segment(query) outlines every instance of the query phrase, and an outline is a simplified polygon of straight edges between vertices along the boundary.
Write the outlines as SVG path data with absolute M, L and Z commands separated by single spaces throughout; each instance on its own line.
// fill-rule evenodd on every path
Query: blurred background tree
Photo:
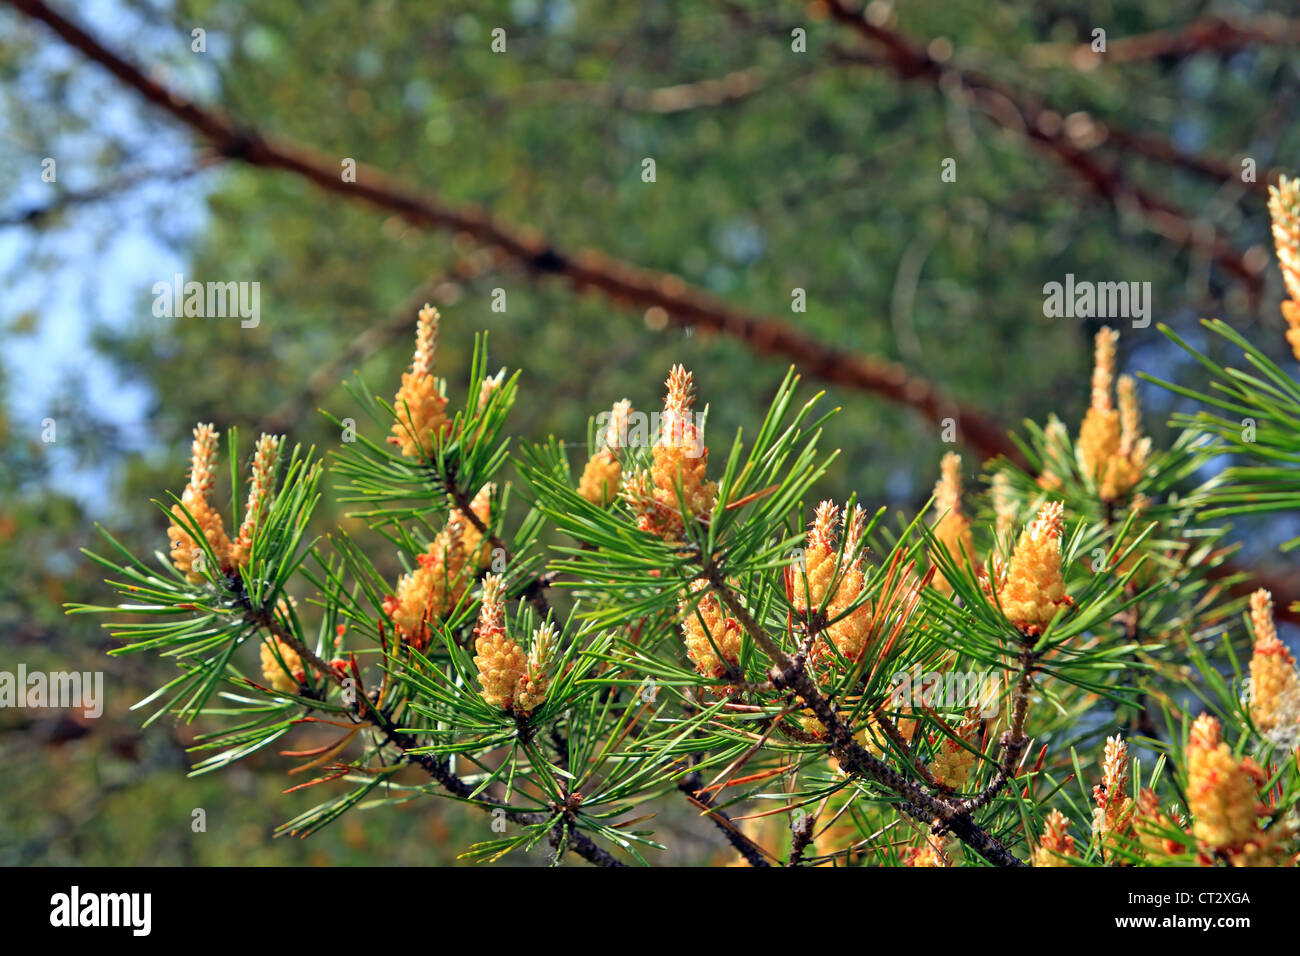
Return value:
M 838 3 L 676 2 L 264 3 L 106 0 L 57 8 L 166 86 L 269 136 L 300 141 L 340 167 L 351 158 L 424 192 L 533 227 L 563 250 L 587 249 L 660 272 L 843 351 L 890 361 L 1007 427 L 1054 411 L 1071 424 L 1082 418 L 1096 322 L 1044 316 L 1044 283 L 1078 279 L 1152 283 L 1152 326 L 1123 330 L 1122 366 L 1177 381 L 1192 369 L 1153 325 L 1163 320 L 1201 350 L 1219 349 L 1194 322 L 1220 315 L 1276 358 L 1286 361 L 1262 187 L 1271 168 L 1294 169 L 1300 26 L 1280 3 L 955 2 L 872 3 L 859 30 Z M 0 245 L 3 408 L 0 413 L 0 666 L 106 670 L 107 713 L 97 722 L 48 711 L 0 711 L 0 754 L 17 784 L 0 795 L 0 862 L 451 862 L 444 828 L 485 825 L 444 802 L 412 804 L 408 813 L 356 817 L 306 843 L 265 839 L 294 809 L 280 760 L 270 753 L 238 773 L 189 784 L 177 775 L 194 728 L 142 734 L 129 708 L 156 676 L 154 662 L 103 658 L 111 642 L 92 620 L 64 618 L 61 601 L 101 599 L 99 576 L 79 555 L 98 520 L 134 548 L 163 548 L 165 520 L 148 501 L 183 485 L 189 429 L 200 420 L 250 431 L 272 424 L 300 443 L 336 447 L 339 435 L 315 410 L 353 412 L 338 383 L 355 369 L 387 391 L 408 359 L 414 304 L 429 299 L 444 311 L 441 368 L 464 367 L 476 329 L 488 328 L 495 363 L 524 369 L 514 433 L 586 445 L 586 420 L 625 395 L 640 409 L 656 408 L 664 370 L 679 360 L 694 369 L 719 434 L 753 424 L 790 363 L 743 342 L 534 273 L 461 234 L 420 228 L 368 204 L 345 201 L 293 175 L 232 162 L 20 12 L 0 8 Z M 823 491 L 914 511 L 927 499 L 945 443 L 940 424 L 880 395 L 834 386 L 829 446 L 843 448 Z M 154 316 L 152 287 L 179 274 L 197 281 L 260 282 L 261 321 Z M 1159 436 L 1179 399 L 1143 385 L 1147 432 Z M 1249 564 L 1272 564 L 1271 545 L 1298 532 L 1275 521 L 1250 539 Z M 715 832 L 686 817 L 686 859 L 703 859 L 723 845 Z M 191 832 L 192 808 L 208 809 L 208 833 Z M 964 447 L 969 478 L 986 449 Z M 1105 30 L 1107 53 L 1091 54 L 1096 29 Z M 794 290 L 805 290 L 807 311 L 792 311 Z

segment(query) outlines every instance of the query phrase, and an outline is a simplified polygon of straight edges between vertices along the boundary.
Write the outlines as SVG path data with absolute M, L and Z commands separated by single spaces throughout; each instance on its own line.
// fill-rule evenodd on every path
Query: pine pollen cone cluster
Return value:
M 1003 612 L 1010 622 L 1026 635 L 1040 634 L 1066 607 L 1073 606 L 1073 600 L 1066 594 L 1061 564 L 1061 542 L 1063 527 L 1063 506 L 1060 501 L 1044 503 L 1034 519 L 1021 533 L 1005 569 L 1000 568 L 997 561 L 991 562 L 992 580 Z
M 1255 636 L 1255 642 L 1250 665 L 1250 707 L 1252 719 L 1259 730 L 1272 741 L 1284 746 L 1294 746 L 1300 733 L 1300 677 L 1295 658 L 1278 637 L 1274 620 L 1272 596 L 1268 590 L 1260 589 L 1251 596 L 1250 613 Z
M 1058 809 L 1052 809 L 1045 818 L 1045 829 L 1038 845 L 1033 851 L 1030 864 L 1035 867 L 1063 867 L 1070 866 L 1069 858 L 1078 858 L 1074 838 L 1069 833 L 1069 821 Z
M 737 669 L 743 642 L 743 633 L 738 621 L 727 615 L 717 595 L 709 591 L 707 580 L 700 578 L 691 583 L 688 593 L 679 600 L 679 609 L 682 615 L 682 631 L 688 657 L 701 675 L 711 678 L 721 678 Z
M 403 456 L 417 458 L 431 455 L 439 435 L 452 427 L 446 413 L 447 399 L 443 382 L 434 375 L 440 318 L 438 311 L 427 304 L 418 312 L 416 345 L 410 369 L 402 375 L 401 385 L 394 399 L 396 418 L 388 442 L 398 446 Z
M 624 447 L 627 439 L 628 420 L 632 409 L 629 400 L 623 399 L 614 404 L 605 429 L 601 435 L 598 449 L 587 462 L 580 480 L 578 491 L 581 496 L 592 503 L 603 507 L 611 503 L 618 495 L 622 482 L 622 466 L 614 449 Z
M 1079 465 L 1083 473 L 1094 481 L 1103 502 L 1122 500 L 1145 474 L 1151 451 L 1151 440 L 1140 435 L 1140 413 L 1135 380 L 1125 374 L 1115 381 L 1115 353 L 1118 334 L 1110 328 L 1102 328 L 1096 335 L 1091 402 L 1080 429 L 1076 451 Z M 1112 389 L 1116 393 L 1118 408 L 1112 396 Z
M 857 604 L 865 585 L 861 536 L 864 520 L 862 508 L 844 509 L 842 523 L 839 508 L 829 501 L 821 501 L 817 508 L 806 539 L 802 568 L 788 567 L 786 573 L 787 598 L 798 613 L 807 616 L 821 611 L 827 623 L 813 647 L 813 659 L 822 659 L 829 655 L 828 639 L 842 657 L 849 661 L 855 661 L 867 646 L 872 634 L 872 609 L 868 600 Z M 837 531 L 842 524 L 843 542 L 841 548 Z
M 1169 855 L 1177 853 L 1182 844 L 1159 835 L 1161 831 L 1183 827 L 1181 817 L 1177 822 L 1159 811 L 1154 793 L 1147 788 L 1136 803 L 1129 794 L 1129 757 L 1126 744 L 1119 736 L 1107 738 L 1104 750 L 1102 781 L 1093 787 L 1094 806 L 1092 820 L 1092 828 L 1105 862 L 1117 862 L 1115 854 L 1120 848 L 1133 846 L 1134 835 L 1138 840 L 1137 846 L 1154 855 Z M 1071 865 L 1070 860 L 1079 857 L 1066 817 L 1057 810 L 1052 810 L 1047 817 L 1044 835 L 1031 857 L 1034 866 L 1058 867 Z
M 1259 823 L 1266 810 L 1257 797 L 1266 775 L 1252 760 L 1235 758 L 1222 738 L 1218 720 L 1204 713 L 1192 724 L 1187 751 L 1187 799 L 1192 823 L 1175 808 L 1163 812 L 1152 789 L 1143 788 L 1135 801 L 1130 795 L 1129 760 L 1126 743 L 1119 737 L 1111 737 L 1105 743 L 1102 781 L 1094 787 L 1093 834 L 1105 862 L 1123 865 L 1143 856 L 1148 862 L 1181 857 L 1192 842 L 1200 845 L 1197 860 L 1202 866 L 1224 861 L 1234 866 L 1279 866 L 1295 862 L 1283 845 L 1294 833 L 1282 822 L 1265 831 Z M 1032 855 L 1033 866 L 1065 866 L 1079 856 L 1066 818 L 1055 809 L 1047 816 L 1044 835 Z
M 940 516 L 932 528 L 935 537 L 944 547 L 953 561 L 960 567 L 974 560 L 975 553 L 970 521 L 962 511 L 962 501 L 961 456 L 951 452 L 946 454 L 941 461 L 941 475 L 933 490 L 934 506 Z M 951 593 L 952 587 L 941 571 L 936 571 L 932 585 L 942 593 Z
M 257 443 L 252 466 L 248 496 L 241 525 L 233 542 L 227 535 L 220 512 L 210 503 L 218 454 L 218 438 L 213 424 L 198 424 L 193 431 L 190 477 L 178 504 L 172 506 L 172 520 L 167 532 L 170 542 L 170 557 L 174 566 L 192 583 L 200 583 L 206 579 L 206 552 L 192 535 L 186 517 L 186 510 L 217 561 L 217 570 L 228 575 L 248 564 L 255 535 L 263 521 L 272 495 L 275 473 L 283 443 L 283 437 L 263 434 Z
M 651 468 L 631 474 L 624 482 L 623 496 L 636 515 L 639 528 L 670 541 L 681 540 L 687 520 L 708 520 L 716 503 L 717 483 L 706 479 L 708 451 L 693 412 L 694 388 L 692 374 L 680 365 L 674 365 L 670 372 L 658 439 L 652 451 L 653 461 Z
M 1270 186 L 1268 203 L 1276 252 L 1288 297 L 1281 304 L 1281 312 L 1288 326 L 1286 338 L 1296 358 L 1300 360 L 1300 179 L 1292 179 L 1282 176 L 1277 186 Z
M 950 848 L 953 842 L 952 837 L 938 838 L 926 833 L 920 846 L 911 847 L 904 851 L 901 857 L 903 864 L 908 867 L 920 868 L 951 867 Z
M 293 648 L 279 638 L 269 638 L 261 644 L 260 652 L 262 676 L 272 689 L 287 693 L 297 692 L 306 678 L 306 672 L 300 656 Z
M 1102 782 L 1094 786 L 1093 793 L 1096 806 L 1093 812 L 1093 831 L 1099 839 L 1104 857 L 1108 856 L 1119 843 L 1131 833 L 1137 810 L 1133 800 L 1127 793 L 1129 785 L 1129 759 L 1126 743 L 1116 735 L 1107 739 L 1104 751 Z
M 487 574 L 483 582 L 483 591 L 478 621 L 475 632 L 475 664 L 478 669 L 482 696 L 488 704 L 525 717 L 544 702 L 549 686 L 549 680 L 546 672 L 556 646 L 556 631 L 549 621 L 536 628 L 528 653 L 508 632 L 505 621 L 503 580 L 497 574 Z
M 491 559 L 489 541 L 467 515 L 453 508 L 443 529 L 417 558 L 417 568 L 399 578 L 395 593 L 386 598 L 384 605 L 402 639 L 421 651 L 429 645 L 429 622 L 447 617 L 461 602 L 477 573 L 489 566 Z M 488 484 L 481 489 L 470 504 L 470 511 L 486 529 L 490 525 L 494 484 Z
M 469 512 L 477 519 L 477 523 L 468 516 L 464 516 L 461 545 L 470 565 L 477 571 L 485 570 L 491 562 L 491 550 L 490 543 L 479 527 L 480 523 L 484 529 L 490 527 L 492 516 L 492 499 L 495 492 L 495 483 L 488 483 L 482 487 L 470 503 Z
M 1221 739 L 1221 726 L 1217 718 L 1202 713 L 1192 725 L 1187 748 L 1187 802 L 1193 821 L 1193 834 L 1205 850 L 1236 865 L 1275 865 L 1283 861 L 1280 852 L 1280 838 L 1290 835 L 1280 823 L 1268 831 L 1260 829 L 1260 816 L 1268 810 L 1258 800 L 1258 789 L 1266 780 L 1263 770 L 1250 758 L 1237 759 L 1228 744 Z
M 971 747 L 982 724 L 978 716 L 972 715 L 956 728 L 957 739 L 946 735 L 940 741 L 929 767 L 931 777 L 948 790 L 959 791 L 965 786 L 970 777 L 978 757 Z
M 1185 816 L 1172 807 L 1167 814 L 1161 811 L 1157 797 L 1151 788 L 1143 788 L 1140 792 L 1134 816 L 1133 826 L 1139 845 L 1148 859 L 1153 860 L 1178 854 L 1184 850 L 1184 843 L 1170 835 L 1171 831 L 1178 831 L 1186 835 L 1188 824 Z

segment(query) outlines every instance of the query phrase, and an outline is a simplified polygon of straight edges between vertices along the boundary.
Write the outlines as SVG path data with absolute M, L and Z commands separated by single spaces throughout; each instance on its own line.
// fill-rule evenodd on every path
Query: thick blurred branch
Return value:
M 1270 184 L 1275 182 L 1282 171 L 1269 167 L 1257 168 L 1253 181 L 1243 181 L 1241 162 L 1202 153 L 1190 153 L 1179 149 L 1168 140 L 1160 137 L 1108 127 L 1106 141 L 1108 145 L 1140 155 L 1144 158 L 1188 171 L 1221 183 L 1232 182 L 1247 190 L 1266 196 Z
M 1148 230 L 1178 245 L 1199 251 L 1230 275 L 1243 282 L 1254 297 L 1262 294 L 1265 259 L 1258 261 L 1238 251 L 1221 234 L 1178 205 L 1128 180 L 1119 169 L 1108 168 L 1096 159 L 1088 148 L 1073 141 L 1059 113 L 988 77 L 934 58 L 925 47 L 893 28 L 873 21 L 847 0 L 828 0 L 828 10 L 832 18 L 856 31 L 873 46 L 871 52 L 859 59 L 841 53 L 841 57 L 875 67 L 886 66 L 902 80 L 922 80 L 946 89 L 949 85 L 963 89 L 996 125 L 1020 133 L 1074 172 L 1091 190 L 1121 208 L 1128 206 L 1140 213 Z M 1152 150 L 1151 136 L 1140 141 Z M 1166 158 L 1178 154 L 1170 145 Z
M 269 139 L 179 95 L 155 81 L 40 0 L 4 0 L 23 13 L 42 22 L 72 46 L 210 141 L 221 154 L 255 166 L 292 172 L 322 188 L 396 213 L 415 225 L 465 234 L 480 243 L 500 249 L 537 275 L 563 278 L 579 291 L 593 290 L 622 305 L 662 310 L 669 322 L 711 330 L 736 338 L 756 353 L 781 357 L 795 363 L 804 373 L 831 383 L 868 392 L 917 410 L 936 425 L 953 418 L 962 439 L 985 456 L 1004 455 L 1018 463 L 1022 458 L 1003 428 L 978 411 L 952 402 L 927 381 L 909 374 L 901 365 L 872 356 L 854 355 L 810 338 L 779 319 L 757 315 L 722 302 L 673 275 L 636 266 L 595 251 L 569 252 L 558 249 L 535 229 L 507 222 L 476 206 L 453 205 L 392 180 L 379 171 L 358 164 L 356 182 L 343 182 L 339 162 L 293 142 Z

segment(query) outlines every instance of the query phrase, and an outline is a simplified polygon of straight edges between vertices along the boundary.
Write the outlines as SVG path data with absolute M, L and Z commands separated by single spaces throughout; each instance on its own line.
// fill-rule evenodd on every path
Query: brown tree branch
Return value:
M 1267 196 L 1269 185 L 1276 182 L 1282 170 L 1272 167 L 1256 168 L 1254 181 L 1243 181 L 1241 163 L 1202 153 L 1194 154 L 1177 149 L 1168 139 L 1107 126 L 1106 144 L 1132 152 L 1151 160 L 1182 169 L 1222 183 L 1233 182 L 1245 190 Z
M 1072 128 L 1060 124 L 1059 112 L 1035 103 L 1039 113 L 1038 126 L 1060 130 L 1061 135 L 1068 140 L 1074 137 L 1074 145 L 1091 150 L 1103 146 L 1187 171 L 1219 183 L 1234 182 L 1244 190 L 1267 196 L 1268 187 L 1284 170 L 1272 167 L 1256 168 L 1254 180 L 1247 182 L 1242 179 L 1241 158 L 1231 159 L 1203 152 L 1191 153 L 1180 149 L 1165 137 L 1121 128 L 1094 116 L 1083 129 L 1084 135 L 1079 137 Z M 891 58 L 833 45 L 831 55 L 838 61 L 860 65 L 889 68 L 896 62 Z M 996 110 L 989 111 L 997 122 Z
M 343 195 L 400 215 L 413 225 L 465 234 L 484 245 L 498 248 L 537 275 L 563 278 L 579 291 L 592 290 L 623 306 L 661 309 L 673 324 L 712 330 L 736 338 L 758 354 L 778 356 L 795 363 L 805 374 L 845 387 L 865 391 L 914 409 L 938 425 L 953 418 L 962 439 L 987 457 L 1002 455 L 1021 463 L 1022 456 L 1001 427 L 977 410 L 953 403 L 928 381 L 912 375 L 899 364 L 871 356 L 855 355 L 810 338 L 778 318 L 759 315 L 728 305 L 671 274 L 641 268 L 595 251 L 571 253 L 560 249 L 534 229 L 507 222 L 478 207 L 454 205 L 392 180 L 379 171 L 358 164 L 355 183 L 342 181 L 339 161 L 287 140 L 271 140 L 177 94 L 144 73 L 41 0 L 3 0 L 26 15 L 47 25 L 63 40 L 209 141 L 223 155 L 258 167 L 289 171 L 332 193 Z
M 1060 118 L 1060 114 L 975 71 L 960 69 L 932 57 L 926 48 L 895 29 L 866 19 L 860 10 L 846 0 L 826 0 L 832 18 L 850 28 L 871 43 L 880 56 L 868 56 L 861 61 L 871 66 L 886 65 L 900 78 L 961 87 L 995 124 L 1019 133 L 1073 171 L 1093 192 L 1119 207 L 1128 204 L 1141 213 L 1148 230 L 1181 247 L 1195 249 L 1245 285 L 1254 297 L 1262 293 L 1265 262 L 1257 262 L 1235 249 L 1217 230 L 1208 230 L 1196 217 L 1176 204 L 1128 180 L 1120 171 L 1107 168 L 1086 149 L 1071 141 Z

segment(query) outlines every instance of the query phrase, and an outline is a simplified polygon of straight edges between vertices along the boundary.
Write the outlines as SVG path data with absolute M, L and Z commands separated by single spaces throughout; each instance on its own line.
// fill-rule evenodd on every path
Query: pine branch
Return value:
M 293 142 L 273 147 L 259 132 L 241 127 L 186 100 L 150 78 L 39 0 L 2 0 L 49 27 L 72 46 L 213 143 L 222 155 L 261 167 L 286 169 L 311 181 L 321 188 L 398 212 L 419 225 L 467 232 L 538 274 L 559 274 L 579 288 L 593 288 L 620 302 L 664 308 L 677 324 L 704 327 L 733 336 L 760 354 L 785 355 L 810 374 L 835 384 L 877 394 L 889 400 L 916 408 L 932 422 L 955 417 L 961 436 L 986 457 L 1002 456 L 1023 468 L 1024 457 L 1002 428 L 978 410 L 952 404 L 932 384 L 908 374 L 901 366 L 864 356 L 853 356 L 801 336 L 781 323 L 726 306 L 670 275 L 641 269 L 595 252 L 574 257 L 560 252 L 534 231 L 513 226 L 477 209 L 455 209 L 386 180 L 380 173 L 359 167 L 357 184 L 344 184 L 331 163 Z M 937 82 L 941 69 L 924 51 L 898 33 L 871 25 L 841 0 L 833 0 L 832 15 L 882 44 L 886 53 L 866 61 L 873 65 L 888 63 L 904 78 L 925 77 Z M 1047 137 L 1036 120 L 1042 108 L 1020 103 L 1012 96 L 1008 102 L 1016 103 L 1021 122 L 1011 125 L 1051 148 L 1101 194 L 1113 199 L 1125 195 L 1143 196 L 1062 139 Z M 1168 226 L 1189 241 L 1200 235 L 1187 213 L 1147 196 L 1156 225 Z M 1298 587 L 1290 580 L 1240 583 L 1232 592 L 1241 595 L 1265 585 L 1277 595 L 1279 612 L 1286 620 L 1300 620 L 1290 608 Z M 1007 92 L 968 72 L 961 75 L 967 87 L 1007 97 Z M 1261 276 L 1234 253 L 1222 252 L 1257 284 Z M 1211 574 L 1216 577 L 1234 572 L 1226 567 Z
M 481 807 L 488 812 L 503 810 L 519 823 L 526 826 L 552 824 L 553 846 L 557 842 L 556 833 L 567 822 L 567 847 L 592 864 L 605 867 L 622 867 L 626 865 L 573 826 L 570 812 L 566 811 L 553 818 L 535 812 L 519 810 L 499 801 L 479 795 L 474 797 L 474 789 L 452 772 L 445 762 L 429 754 L 409 753 L 417 744 L 407 736 L 387 727 L 385 731 L 387 740 L 402 751 L 404 759 L 421 767 L 447 791 L 458 797 Z
M 775 687 L 792 691 L 803 701 L 825 728 L 830 738 L 830 750 L 847 773 L 876 783 L 902 800 L 902 809 L 910 815 L 942 830 L 949 830 L 987 861 L 999 866 L 1024 866 L 1002 844 L 972 820 L 970 816 L 929 793 L 869 753 L 853 739 L 853 734 L 811 680 L 805 668 L 789 657 L 756 621 L 727 582 L 726 576 L 710 556 L 700 560 L 702 573 L 744 630 L 773 662 L 771 676 Z
M 523 826 L 536 826 L 550 823 L 557 830 L 571 814 L 567 810 L 554 818 L 530 811 L 522 811 L 502 802 L 475 793 L 474 789 L 452 771 L 446 761 L 426 753 L 411 753 L 419 746 L 412 737 L 397 730 L 382 711 L 362 693 L 353 694 L 356 717 L 374 723 L 384 735 L 384 739 L 400 751 L 403 759 L 420 767 L 447 792 L 488 812 L 502 810 Z M 265 608 L 250 615 L 249 621 L 267 630 L 290 647 L 314 668 L 342 687 L 346 679 L 327 664 L 295 636 L 277 622 Z M 567 826 L 567 846 L 584 859 L 598 866 L 621 867 L 625 865 L 573 826 Z M 361 717 L 362 708 L 369 711 L 369 717 Z

